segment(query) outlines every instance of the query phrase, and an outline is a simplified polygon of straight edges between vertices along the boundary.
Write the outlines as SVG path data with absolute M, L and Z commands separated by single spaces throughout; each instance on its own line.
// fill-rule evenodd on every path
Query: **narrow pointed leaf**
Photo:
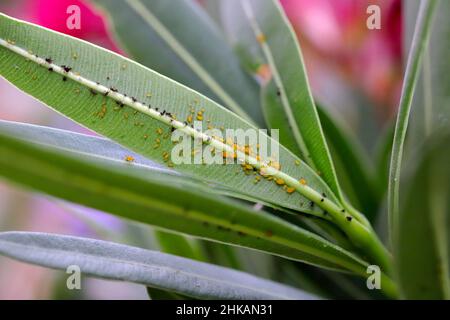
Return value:
M 395 233 L 394 229 L 398 227 L 399 204 L 399 188 L 404 146 L 408 125 L 413 97 L 418 77 L 423 55 L 427 44 L 431 28 L 433 17 L 438 1 L 434 0 L 423 0 L 421 4 L 409 55 L 403 84 L 401 98 L 396 123 L 391 156 L 389 177 L 388 200 L 388 205 L 389 221 L 391 233 Z
M 174 126 L 188 135 L 205 141 L 207 137 L 181 122 L 190 117 L 192 108 L 196 113 L 203 111 L 203 123 L 205 128 L 208 123 L 219 129 L 256 129 L 252 125 L 198 93 L 132 61 L 88 43 L 37 26 L 0 15 L 0 75 L 24 91 L 77 122 L 159 163 L 167 164 L 166 154 L 170 154 L 174 146 L 169 137 Z M 338 210 L 338 203 L 331 190 L 314 171 L 296 157 L 280 145 L 279 161 L 282 170 L 273 175 L 280 178 L 300 192 L 289 194 L 274 182 L 265 180 L 255 184 L 254 176 L 245 174 L 240 164 L 228 165 L 200 165 L 184 164 L 176 165 L 174 169 L 206 181 L 218 184 L 248 196 L 270 201 L 274 204 L 324 217 L 322 206 L 329 205 Z M 209 139 L 213 147 L 227 148 L 225 144 L 215 139 Z M 311 209 L 305 195 L 319 205 Z M 323 192 L 329 196 L 324 203 L 320 202 Z M 260 161 L 253 159 L 256 168 L 263 165 Z M 345 225 L 345 220 L 342 214 L 336 218 Z M 308 186 L 302 186 L 298 181 L 303 178 Z
M 60 198 L 108 212 L 128 219 L 145 223 L 161 228 L 202 238 L 251 248 L 328 268 L 342 270 L 350 270 L 363 275 L 365 263 L 346 251 L 313 234 L 262 211 L 257 211 L 210 192 L 208 188 L 190 187 L 178 176 L 154 174 L 149 169 L 144 179 L 128 172 L 134 169 L 132 165 L 125 169 L 121 166 L 106 166 L 69 154 L 59 152 L 55 149 L 28 143 L 16 138 L 5 135 L 0 130 L 0 174 L 10 180 Z
M 235 42 L 237 49 L 251 47 L 246 49 L 247 55 L 252 56 L 256 54 L 256 65 L 263 63 L 267 64 L 270 69 L 276 88 L 281 108 L 277 108 L 278 113 L 284 113 L 296 144 L 302 153 L 303 159 L 318 172 L 336 195 L 341 198 L 341 191 L 338 184 L 335 171 L 322 129 L 319 118 L 312 96 L 300 48 L 293 30 L 279 3 L 274 0 L 250 0 L 240 1 L 222 1 L 225 28 L 230 35 L 231 41 Z M 255 38 L 261 49 L 259 53 L 262 52 L 262 61 L 258 61 L 261 57 L 258 53 L 258 49 L 252 46 L 255 42 Z M 273 108 L 276 104 L 271 104 Z
M 450 166 L 450 135 L 447 129 L 446 136 L 432 136 L 421 150 L 422 157 L 415 169 L 415 174 L 404 184 L 408 191 L 406 192 L 399 218 L 398 232 L 395 236 L 395 248 L 398 279 L 403 296 L 408 299 L 450 299 Z
M 299 290 L 234 270 L 162 253 L 104 241 L 75 237 L 41 233 L 13 232 L 0 233 L 0 253 L 19 260 L 52 268 L 66 270 L 68 266 L 74 265 L 78 266 L 83 274 L 109 279 L 132 282 L 167 290 L 192 297 L 204 299 L 314 299 L 315 297 Z

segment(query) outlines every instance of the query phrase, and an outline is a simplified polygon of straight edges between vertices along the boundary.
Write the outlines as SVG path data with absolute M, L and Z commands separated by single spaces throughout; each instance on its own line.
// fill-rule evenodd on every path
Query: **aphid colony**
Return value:
M 154 149 L 158 149 L 161 145 L 161 138 L 168 139 L 170 135 L 175 129 L 188 128 L 197 131 L 192 124 L 194 120 L 201 121 L 205 120 L 205 109 L 196 111 L 194 106 L 190 105 L 190 111 L 186 118 L 183 122 L 178 121 L 175 115 L 165 110 L 159 111 L 159 108 L 153 108 L 150 104 L 146 104 L 138 101 L 135 97 L 129 97 L 125 94 L 120 94 L 118 89 L 114 87 L 110 87 L 102 90 L 99 88 L 106 88 L 97 83 L 99 89 L 89 88 L 90 95 L 95 96 L 101 93 L 105 98 L 112 93 L 117 94 L 113 97 L 117 106 L 115 110 L 123 108 L 127 99 L 135 104 L 138 103 L 152 112 L 151 116 L 157 115 L 167 124 L 171 126 L 170 132 L 165 134 L 162 128 L 158 128 L 156 132 L 159 137 L 155 139 Z M 247 175 L 256 175 L 254 179 L 255 184 L 259 183 L 263 178 L 268 181 L 272 181 L 290 195 L 296 191 L 296 187 L 288 186 L 283 179 L 275 177 L 269 172 L 269 168 L 281 170 L 281 165 L 276 161 L 271 160 L 266 164 L 262 164 L 259 169 L 252 165 L 245 162 L 241 163 L 242 171 Z M 211 143 L 212 139 L 219 141 L 223 144 L 232 148 L 233 152 L 228 151 L 221 149 L 223 159 L 238 159 L 238 152 L 253 157 L 259 162 L 261 162 L 259 155 L 255 154 L 251 146 L 247 145 L 241 146 L 230 140 L 224 140 L 223 138 L 207 136 L 200 137 L 204 145 Z M 72 72 L 72 68 L 62 64 L 60 67 L 67 75 L 63 75 L 62 81 L 67 81 L 68 75 Z M 100 111 L 95 114 L 102 119 L 106 116 L 107 110 L 106 103 L 102 103 Z M 174 166 L 170 159 L 170 155 L 166 150 L 162 154 L 163 161 L 170 167 Z M 44 58 L 50 72 L 54 72 L 54 66 L 52 58 Z M 130 163 L 134 162 L 134 157 L 130 156 L 125 156 L 124 160 Z M 298 182 L 303 186 L 307 185 L 305 178 L 301 178 Z M 208 129 L 214 129 L 209 120 L 207 118 Z M 326 196 L 323 192 L 320 202 L 324 202 Z M 295 165 L 298 166 L 302 163 L 295 159 Z M 134 125 L 143 126 L 142 122 L 136 122 Z M 310 208 L 314 209 L 314 202 L 310 202 Z M 352 216 L 345 216 L 348 221 L 352 220 Z M 150 137 L 146 134 L 142 137 L 146 140 Z M 146 97 L 152 97 L 151 93 L 147 93 Z M 126 65 L 122 65 L 122 70 L 126 69 Z M 76 89 L 76 94 L 80 93 L 80 89 Z M 128 119 L 127 112 L 123 118 Z M 194 104 L 199 104 L 197 99 Z M 323 211 L 325 216 L 328 211 Z M 277 93 L 279 96 L 280 92 L 278 89 Z M 259 147 L 257 144 L 256 148 L 258 151 Z M 107 76 L 107 81 L 111 78 Z M 225 130 L 221 126 L 220 130 Z M 344 209 L 341 213 L 345 213 Z

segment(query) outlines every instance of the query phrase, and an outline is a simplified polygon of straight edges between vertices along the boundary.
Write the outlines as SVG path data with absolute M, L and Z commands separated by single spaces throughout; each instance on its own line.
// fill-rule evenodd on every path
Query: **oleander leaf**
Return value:
M 406 190 L 399 217 L 398 233 L 394 234 L 394 244 L 398 279 L 400 290 L 404 297 L 408 299 L 450 299 L 450 166 L 450 134 L 447 129 L 444 133 L 440 132 L 431 136 L 421 148 L 421 158 L 415 167 L 414 173 L 411 178 L 405 181 L 404 185 Z
M 417 19 L 414 35 L 408 57 L 408 60 L 404 79 L 395 128 L 390 163 L 388 191 L 388 205 L 389 223 L 391 234 L 396 233 L 395 229 L 398 227 L 399 207 L 399 189 L 404 147 L 413 98 L 418 78 L 423 55 L 429 38 L 434 12 L 435 13 L 438 1 L 434 0 L 423 0 L 421 5 Z
M 252 125 L 200 94 L 128 59 L 83 41 L 24 22 L 10 18 L 2 14 L 0 18 L 0 74 L 17 87 L 43 102 L 52 108 L 75 121 L 158 163 L 171 165 L 169 158 L 174 145 L 169 138 L 174 127 L 185 133 L 190 137 L 203 140 L 206 149 L 206 136 L 182 122 L 192 116 L 191 111 L 202 112 L 202 125 L 210 124 L 217 129 L 256 129 Z M 274 176 L 291 185 L 298 191 L 291 195 L 273 181 L 264 179 L 259 183 L 255 183 L 255 176 L 242 169 L 241 164 L 221 165 L 181 164 L 175 166 L 175 170 L 211 183 L 219 184 L 241 194 L 268 201 L 276 205 L 324 217 L 321 200 L 323 192 L 328 195 L 326 203 L 339 206 L 338 201 L 328 186 L 315 172 L 281 145 L 279 151 L 279 161 L 281 168 Z M 210 136 L 209 143 L 221 150 L 233 149 L 228 145 Z M 263 166 L 262 162 L 253 158 L 254 169 Z M 309 199 L 319 204 L 312 209 L 309 204 Z M 266 140 L 276 147 L 280 146 L 273 140 Z M 308 186 L 303 186 L 298 181 L 303 178 Z M 250 146 L 253 150 L 257 150 L 257 146 Z M 262 134 L 263 139 L 270 139 Z M 343 216 L 339 218 L 344 222 Z
M 59 149 L 24 141 L 6 134 L 0 128 L 0 175 L 14 182 L 66 200 L 108 212 L 127 219 L 149 224 L 159 228 L 215 241 L 246 247 L 328 268 L 340 270 L 349 270 L 361 274 L 365 273 L 365 263 L 350 253 L 309 232 L 265 212 L 256 210 L 209 191 L 208 187 L 188 184 L 184 178 L 148 170 L 144 178 L 134 172 L 132 163 L 125 167 L 111 163 L 107 166 Z
M 42 233 L 22 232 L 2 232 L 0 236 L 0 253 L 19 260 L 51 268 L 65 270 L 70 266 L 75 265 L 79 267 L 82 274 L 103 278 L 137 283 L 161 289 L 172 291 L 179 294 L 202 299 L 317 299 L 312 295 L 301 291 L 272 281 L 262 279 L 249 274 L 176 256 L 115 243 L 91 239 Z
M 239 51 L 244 51 L 243 56 L 254 61 L 251 65 L 257 66 L 266 65 L 270 68 L 279 104 L 269 103 L 266 108 L 270 107 L 276 109 L 271 111 L 270 115 L 277 113 L 284 115 L 298 149 L 301 153 L 304 160 L 313 168 L 320 173 L 324 180 L 341 200 L 341 192 L 332 161 L 312 96 L 300 48 L 293 30 L 278 1 L 272 0 L 233 0 L 229 1 L 222 1 L 223 21 L 224 27 L 231 41 Z

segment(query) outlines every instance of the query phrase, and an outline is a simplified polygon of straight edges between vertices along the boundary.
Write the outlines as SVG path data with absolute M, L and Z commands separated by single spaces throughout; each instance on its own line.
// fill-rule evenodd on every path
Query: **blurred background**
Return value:
M 364 0 L 280 0 L 299 37 L 309 77 L 315 97 L 329 107 L 359 138 L 369 153 L 373 153 L 378 139 L 392 120 L 398 103 L 401 85 L 403 63 L 402 20 L 402 0 L 376 0 L 381 9 L 381 30 L 370 30 L 366 27 L 367 7 L 374 1 Z M 61 202 L 23 190 L 0 180 L 0 231 L 13 230 L 48 232 L 91 237 L 142 245 L 139 235 L 145 233 L 146 227 L 126 224 L 107 214 Z M 147 294 L 143 286 L 84 278 L 81 291 L 68 291 L 65 286 L 66 274 L 17 262 L 0 256 L 0 299 L 40 299 L 63 298 L 98 299 L 147 299 Z M 0 11 L 9 15 L 92 42 L 111 50 L 124 54 L 109 34 L 107 20 L 86 1 L 70 0 L 0 0 Z M 87 130 L 60 116 L 12 86 L 0 78 L 0 119 L 44 125 L 86 133 Z M 71 4 L 81 7 L 81 29 L 70 30 L 66 27 L 67 9 Z M 198 0 L 199 4 L 207 9 L 211 5 L 209 0 Z M 148 247 L 155 246 L 147 236 Z

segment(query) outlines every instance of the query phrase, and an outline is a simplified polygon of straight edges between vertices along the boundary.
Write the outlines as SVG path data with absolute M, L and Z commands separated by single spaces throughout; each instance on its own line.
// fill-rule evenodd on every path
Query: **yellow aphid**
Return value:
M 156 132 L 158 135 L 162 135 L 163 133 L 163 129 L 162 128 L 158 128 L 156 131 Z
M 249 164 L 245 164 L 244 168 L 247 170 L 253 170 L 253 166 Z
M 292 194 L 294 191 L 295 193 L 295 188 L 293 187 L 287 187 L 286 190 L 287 193 Z
M 148 139 L 149 135 L 147 134 L 146 133 L 143 137 L 145 138 L 143 139 Z
M 303 178 L 302 177 L 299 181 L 299 183 L 303 185 L 307 185 L 307 181 Z
M 155 142 L 158 144 L 162 143 L 160 142 L 162 141 L 158 138 L 156 138 Z
M 150 98 L 151 96 L 152 98 L 152 94 L 149 92 L 147 92 L 146 95 L 146 97 Z
M 295 165 L 299 166 L 301 163 L 301 161 L 299 160 L 295 160 Z
M 129 155 L 125 157 L 125 161 L 130 162 L 134 162 L 135 158 L 132 156 Z
M 193 117 L 192 119 L 192 115 L 188 115 L 186 120 L 187 120 L 188 123 L 192 123 Z
M 203 116 L 199 114 L 198 114 L 196 118 L 197 118 L 198 121 L 202 121 L 203 120 Z
M 229 152 L 223 151 L 222 154 L 223 154 L 223 158 L 228 158 L 232 159 L 232 158 L 236 159 L 237 158 L 237 154 L 233 152 Z
M 264 34 L 261 33 L 257 35 L 257 41 L 260 43 L 264 43 L 266 40 L 266 38 Z
M 283 179 L 279 178 L 275 180 L 276 184 L 279 185 L 284 185 L 285 183 L 285 181 Z

